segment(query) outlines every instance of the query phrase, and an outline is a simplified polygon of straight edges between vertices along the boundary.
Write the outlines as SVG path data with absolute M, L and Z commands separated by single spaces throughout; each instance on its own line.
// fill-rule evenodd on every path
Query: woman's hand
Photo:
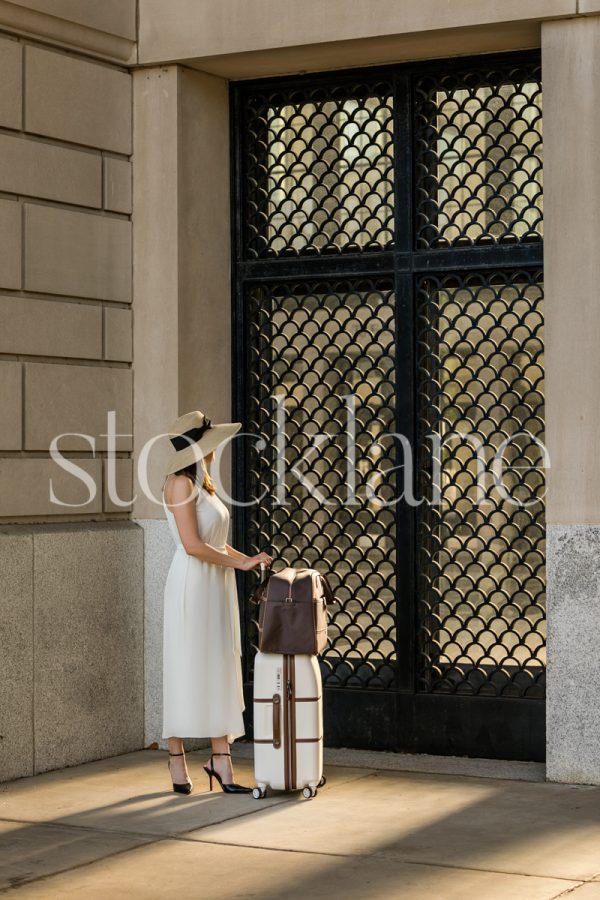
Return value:
M 262 564 L 266 565 L 267 567 L 271 566 L 273 559 L 270 555 L 264 552 L 263 552 L 251 557 L 246 557 L 240 564 L 239 568 L 246 571 L 256 568 Z
M 265 552 L 260 552 L 256 558 L 259 560 L 259 564 L 263 564 L 270 568 L 272 564 L 273 560 L 272 556 Z

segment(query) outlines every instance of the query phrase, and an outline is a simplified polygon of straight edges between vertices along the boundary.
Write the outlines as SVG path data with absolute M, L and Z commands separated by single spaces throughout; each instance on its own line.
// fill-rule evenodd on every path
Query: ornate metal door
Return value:
M 539 54 L 528 52 L 234 83 L 231 92 L 233 258 L 234 410 L 247 435 L 234 446 L 234 497 L 248 505 L 234 507 L 235 541 L 249 553 L 270 548 L 278 565 L 308 565 L 328 573 L 338 601 L 331 616 L 329 649 L 321 657 L 325 707 L 325 740 L 328 745 L 542 760 L 544 752 L 544 546 L 541 76 Z M 255 609 L 244 602 L 246 714 L 251 735 L 253 657 L 256 645 Z M 240 596 L 246 599 L 258 579 L 253 572 L 239 578 Z

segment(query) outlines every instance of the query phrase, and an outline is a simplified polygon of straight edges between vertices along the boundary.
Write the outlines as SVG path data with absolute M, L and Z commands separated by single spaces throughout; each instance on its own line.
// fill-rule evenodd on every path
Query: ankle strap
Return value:
M 211 753 L 211 756 L 220 755 L 231 756 L 231 753 L 219 752 L 214 752 L 216 753 Z
M 183 756 L 184 754 L 184 752 L 178 753 L 173 753 L 169 752 L 169 756 Z

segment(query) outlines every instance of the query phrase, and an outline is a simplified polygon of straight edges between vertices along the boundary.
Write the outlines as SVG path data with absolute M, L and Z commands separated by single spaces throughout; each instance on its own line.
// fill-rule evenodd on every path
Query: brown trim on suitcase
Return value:
M 281 712 L 280 695 L 276 692 L 273 696 L 273 745 L 277 750 L 281 744 L 281 733 L 280 729 L 281 717 Z
M 321 700 L 321 696 L 311 697 L 297 697 L 296 695 L 295 702 L 312 702 Z M 254 702 L 273 703 L 273 697 L 262 698 L 254 697 Z
M 290 699 L 290 712 L 291 716 L 290 739 L 291 761 L 291 788 L 294 789 L 297 787 L 297 770 L 296 747 L 296 730 L 295 687 L 295 656 L 290 656 L 291 663 L 290 668 L 291 681 L 292 687 Z
M 284 765 L 285 775 L 284 786 L 285 790 L 289 790 L 289 708 L 288 685 L 288 657 L 284 653 L 283 658 L 283 678 L 285 695 L 284 710 Z
M 318 653 L 318 646 L 317 625 L 318 627 L 317 618 L 317 602 L 313 601 L 312 605 L 313 617 L 314 645 L 313 653 L 316 654 Z M 314 573 L 311 577 L 313 599 L 315 594 L 315 578 Z
M 304 743 L 319 742 L 322 740 L 322 736 L 317 738 L 296 738 L 296 743 Z

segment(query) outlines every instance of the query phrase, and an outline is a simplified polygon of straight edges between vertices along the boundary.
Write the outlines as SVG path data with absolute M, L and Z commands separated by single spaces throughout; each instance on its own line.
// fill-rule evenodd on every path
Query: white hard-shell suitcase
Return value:
M 267 787 L 278 790 L 302 790 L 306 798 L 314 797 L 326 780 L 323 774 L 323 739 L 322 682 L 317 655 L 296 655 L 265 653 L 258 651 L 255 656 L 253 709 L 254 725 L 254 765 L 256 785 L 252 795 L 257 799 L 265 796 Z

